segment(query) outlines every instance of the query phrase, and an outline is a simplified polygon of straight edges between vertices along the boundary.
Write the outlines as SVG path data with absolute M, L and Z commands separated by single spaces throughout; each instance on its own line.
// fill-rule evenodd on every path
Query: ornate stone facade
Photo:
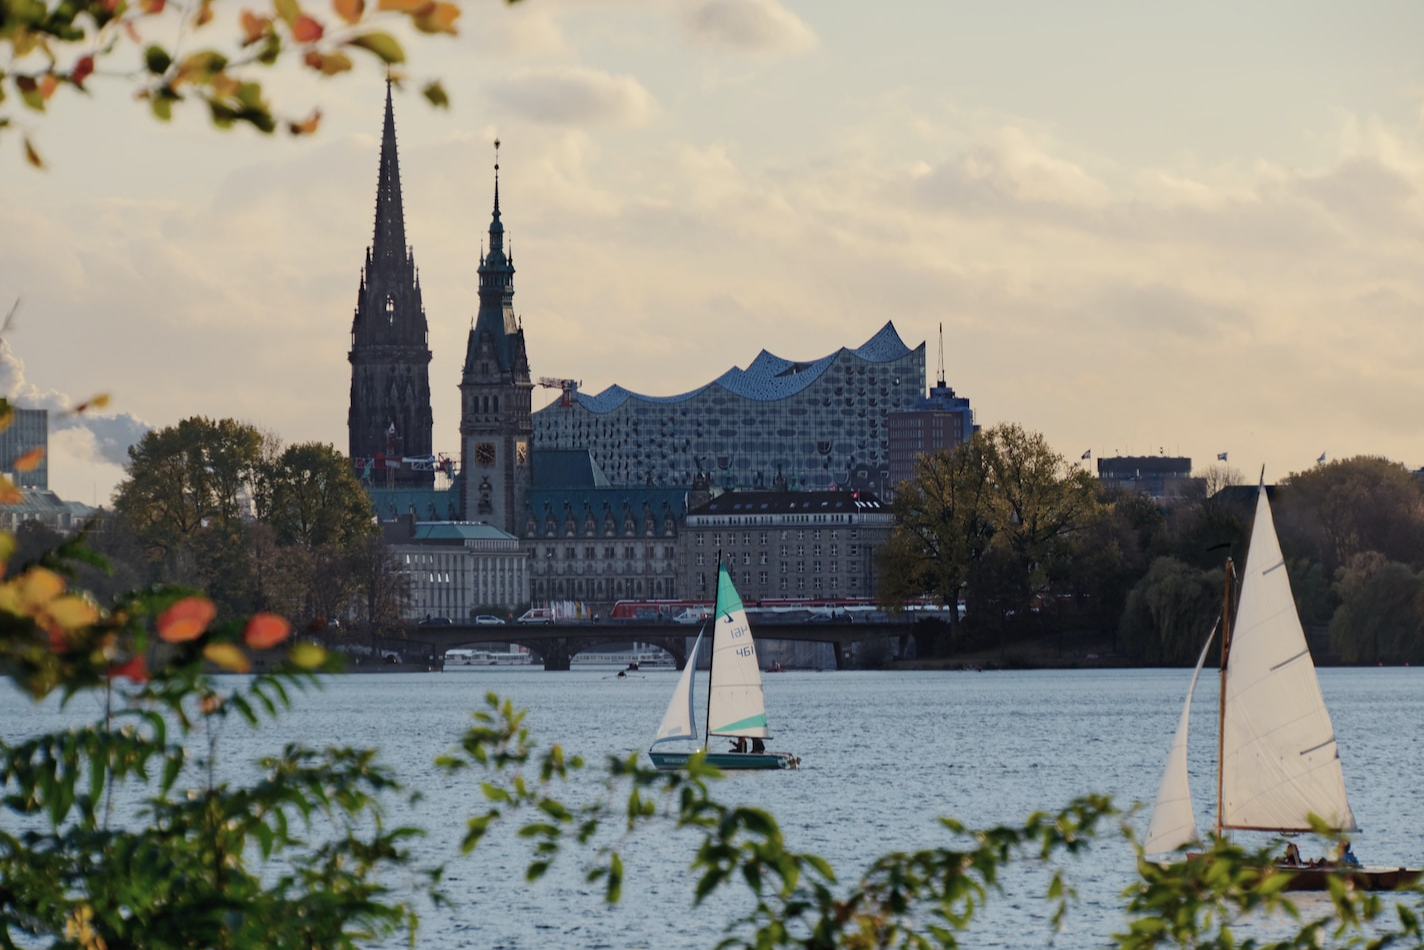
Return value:
M 428 347 L 428 329 L 414 257 L 406 242 L 391 92 L 388 83 L 372 246 L 367 249 L 351 333 L 351 347 L 348 356 L 352 369 L 348 422 L 350 456 L 369 485 L 397 488 L 428 488 L 434 484 L 435 465 L 432 448 L 433 421 L 428 370 L 432 355 Z

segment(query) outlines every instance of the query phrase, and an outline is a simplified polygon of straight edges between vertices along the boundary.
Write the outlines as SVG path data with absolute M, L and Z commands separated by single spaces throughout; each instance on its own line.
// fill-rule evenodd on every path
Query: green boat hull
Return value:
M 799 766 L 799 758 L 787 752 L 738 753 L 732 752 L 713 752 L 706 755 L 706 763 L 723 771 L 742 770 L 767 770 L 794 769 Z M 683 768 L 694 753 L 684 752 L 666 752 L 650 750 L 648 754 L 658 770 L 671 771 Z

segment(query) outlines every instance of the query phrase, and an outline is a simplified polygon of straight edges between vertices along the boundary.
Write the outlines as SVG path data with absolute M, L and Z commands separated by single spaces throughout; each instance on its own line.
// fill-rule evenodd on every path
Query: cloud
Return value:
M 541 123 L 569 126 L 595 125 L 646 126 L 657 116 L 658 105 L 651 93 L 632 76 L 610 74 L 602 71 L 579 67 L 524 70 L 507 79 L 492 83 L 486 92 L 496 105 L 525 118 Z
M 775 0 L 704 0 L 684 12 L 684 24 L 694 42 L 733 51 L 766 55 L 794 55 L 806 52 L 818 45 L 818 37 L 806 23 Z
M 1102 205 L 1111 197 L 1110 189 L 1077 164 L 1050 153 L 1047 147 L 1017 128 L 1005 127 L 979 141 L 962 153 L 938 166 L 920 165 L 912 173 L 918 180 L 916 189 L 919 196 L 930 203 L 966 212 L 1009 212 L 1016 206 L 1052 206 L 1090 208 Z
M 79 448 L 87 454 L 82 456 L 88 461 L 123 466 L 128 460 L 127 450 L 152 427 L 132 414 L 100 415 L 90 412 L 75 414 L 71 411 L 76 402 L 68 396 L 55 390 L 42 390 L 26 379 L 24 363 L 13 353 L 7 340 L 0 336 L 0 393 L 21 408 L 49 410 L 49 431 L 56 434 L 70 429 L 81 430 L 88 435 L 85 439 L 64 439 L 72 454 Z

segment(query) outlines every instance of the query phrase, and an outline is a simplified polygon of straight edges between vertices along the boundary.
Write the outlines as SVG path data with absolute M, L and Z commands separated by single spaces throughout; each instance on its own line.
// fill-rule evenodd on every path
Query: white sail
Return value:
M 655 737 L 653 745 L 666 741 L 699 737 L 693 703 L 693 682 L 703 634 L 699 631 L 695 643 L 678 681 Z
M 1187 761 L 1188 729 L 1194 691 L 1216 631 L 1214 627 L 1197 662 L 1160 782 L 1144 844 L 1145 854 L 1159 854 L 1174 851 L 1184 845 L 1199 840 L 1199 836 L 1189 783 Z
M 1223 733 L 1221 825 L 1227 828 L 1269 830 L 1309 830 L 1308 815 L 1315 814 L 1335 830 L 1357 829 L 1347 798 L 1333 730 L 1295 606 L 1266 493 L 1260 490 L 1227 663 Z
M 769 738 L 761 677 L 750 627 L 742 603 L 725 566 L 720 566 L 718 580 L 708 716 L 709 734 L 763 738 Z

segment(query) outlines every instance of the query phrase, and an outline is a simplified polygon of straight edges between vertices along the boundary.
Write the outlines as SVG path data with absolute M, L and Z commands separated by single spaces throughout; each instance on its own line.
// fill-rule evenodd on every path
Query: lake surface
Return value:
M 1059 808 L 1079 793 L 1107 792 L 1121 805 L 1152 799 L 1189 679 L 1188 669 L 1007 672 L 790 672 L 766 677 L 768 713 L 777 738 L 768 745 L 801 755 L 800 771 L 735 775 L 714 788 L 719 800 L 767 807 L 779 820 L 791 846 L 827 857 L 843 881 L 854 881 L 870 859 L 890 850 L 953 844 L 934 818 L 953 815 L 971 827 L 1020 822 L 1034 810 Z M 626 877 L 622 904 L 606 907 L 598 887 L 583 883 L 577 851 L 565 853 L 547 879 L 531 886 L 522 882 L 529 851 L 499 833 L 467 859 L 456 854 L 465 819 L 483 804 L 476 779 L 449 780 L 433 767 L 433 758 L 450 748 L 490 690 L 528 710 L 527 724 L 539 745 L 558 743 L 592 763 L 647 747 L 676 680 L 671 670 L 615 678 L 613 668 L 551 673 L 529 668 L 462 668 L 440 673 L 333 677 L 323 691 L 297 697 L 293 716 L 259 734 L 233 726 L 221 740 L 226 766 L 234 769 L 286 741 L 377 747 L 408 785 L 425 793 L 410 819 L 432 831 L 415 849 L 428 862 L 450 862 L 445 886 L 455 906 L 425 914 L 418 944 L 423 948 L 709 948 L 745 903 L 745 891 L 732 886 L 700 908 L 692 909 L 692 837 L 660 830 L 636 836 L 623 847 Z M 1320 670 L 1358 823 L 1355 851 L 1366 864 L 1417 866 L 1424 858 L 1424 738 L 1424 669 Z M 1063 934 L 1051 934 L 1042 873 L 1027 865 L 1013 871 L 966 943 L 978 947 L 1101 947 L 1123 924 L 1119 894 L 1133 879 L 1132 856 L 1124 843 L 1109 837 L 1067 866 L 1080 894 Z M 1209 828 L 1214 807 L 1216 678 L 1203 673 L 1190 751 L 1199 822 Z M 63 713 L 53 701 L 36 708 L 8 686 L 0 687 L 0 733 L 9 738 L 94 714 L 80 701 Z M 585 787 L 567 792 L 569 800 L 593 792 Z

